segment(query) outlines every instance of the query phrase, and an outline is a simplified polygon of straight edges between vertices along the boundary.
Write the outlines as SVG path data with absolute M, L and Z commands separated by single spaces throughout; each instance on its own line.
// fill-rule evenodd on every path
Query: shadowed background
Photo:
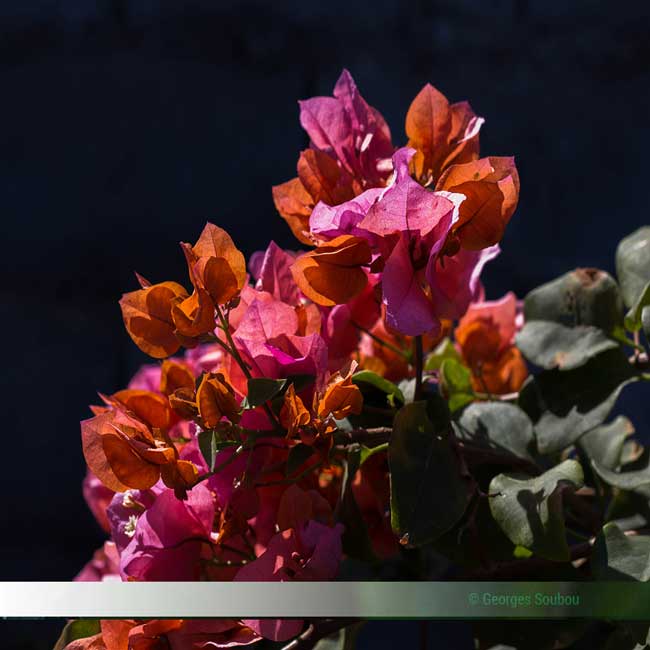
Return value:
M 403 122 L 410 101 L 427 80 L 455 101 L 466 99 L 487 120 L 480 137 L 484 155 L 516 155 L 522 183 L 521 202 L 502 243 L 503 253 L 483 274 L 490 299 L 512 289 L 519 295 L 575 266 L 597 266 L 612 272 L 617 240 L 648 220 L 650 77 L 650 5 L 643 0 L 624 4 L 580 1 L 557 3 L 546 0 L 330 1 L 319 3 L 289 0 L 266 3 L 249 1 L 81 0 L 4 1 L 0 6 L 0 235 L 4 244 L 0 258 L 5 370 L 1 375 L 5 432 L 0 579 L 69 580 L 104 539 L 82 500 L 80 484 L 84 471 L 78 424 L 99 391 L 112 392 L 124 386 L 143 358 L 124 332 L 117 302 L 122 292 L 136 288 L 134 269 L 154 281 L 186 278 L 179 240 L 194 241 L 208 219 L 227 229 L 245 254 L 264 247 L 270 239 L 287 248 L 297 244 L 271 204 L 271 187 L 294 176 L 298 153 L 308 142 L 298 123 L 297 99 L 330 92 L 342 67 L 349 68 L 366 100 L 385 115 L 397 145 L 404 143 Z M 622 401 L 640 430 L 650 424 L 647 410 L 636 405 L 639 393 L 631 388 Z

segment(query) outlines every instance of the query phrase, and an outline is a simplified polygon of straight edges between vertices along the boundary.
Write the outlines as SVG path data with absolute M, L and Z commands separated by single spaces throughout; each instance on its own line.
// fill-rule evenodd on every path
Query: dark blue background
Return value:
M 531 0 L 287 1 L 50 0 L 5 2 L 0 4 L 0 218 L 4 371 L 0 376 L 4 422 L 3 501 L 0 517 L 0 579 L 70 579 L 103 539 L 82 501 L 80 485 L 84 470 L 78 426 L 98 390 L 110 392 L 123 386 L 142 359 L 123 330 L 117 301 L 122 292 L 135 288 L 134 269 L 155 281 L 184 278 L 185 268 L 177 241 L 195 239 L 207 219 L 227 228 L 246 254 L 263 247 L 271 238 L 288 247 L 296 244 L 273 207 L 270 187 L 295 175 L 295 159 L 307 141 L 298 124 L 297 99 L 330 92 L 342 67 L 349 67 L 367 101 L 381 110 L 392 128 L 394 143 L 403 143 L 403 119 L 410 100 L 427 80 L 455 101 L 467 98 L 486 121 L 481 138 L 484 154 L 516 155 L 522 183 L 521 203 L 503 242 L 503 255 L 484 273 L 489 298 L 513 289 L 519 294 L 575 266 L 596 266 L 612 271 L 616 241 L 649 219 L 650 5 L 644 0 L 609 2 Z M 625 399 L 641 429 L 649 422 L 633 390 Z

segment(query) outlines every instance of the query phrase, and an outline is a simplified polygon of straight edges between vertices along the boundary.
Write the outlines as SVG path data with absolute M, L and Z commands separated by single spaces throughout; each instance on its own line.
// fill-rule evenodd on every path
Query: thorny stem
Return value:
M 414 347 L 413 351 L 415 370 L 415 382 L 414 401 L 417 401 L 421 399 L 422 389 L 423 365 L 423 342 L 422 335 L 414 336 Z
M 389 342 L 382 339 L 367 329 L 356 323 L 357 322 L 352 321 L 352 325 L 357 329 L 362 332 L 366 334 L 375 342 L 398 355 L 408 361 L 410 360 L 410 355 L 405 351 L 401 349 Z

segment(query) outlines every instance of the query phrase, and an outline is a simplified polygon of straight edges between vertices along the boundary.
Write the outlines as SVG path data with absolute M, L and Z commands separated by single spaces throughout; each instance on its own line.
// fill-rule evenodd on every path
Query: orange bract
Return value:
M 503 157 L 490 157 L 467 163 L 451 165 L 442 175 L 436 185 L 436 189 L 464 194 L 466 198 L 460 206 L 459 220 L 454 229 L 460 240 L 461 246 L 466 249 L 477 250 L 490 246 L 499 242 L 510 219 L 517 205 L 519 192 L 519 178 L 513 158 Z
M 342 235 L 299 257 L 291 268 L 294 279 L 303 293 L 315 303 L 326 306 L 346 303 L 361 292 L 367 284 L 367 274 L 361 267 L 370 263 L 371 259 L 370 247 L 365 240 L 349 235 Z
M 104 485 L 117 492 L 124 492 L 127 488 L 144 489 L 151 487 L 162 477 L 168 487 L 185 489 L 191 486 L 196 479 L 197 473 L 188 467 L 176 467 L 179 462 L 177 451 L 163 430 L 156 428 L 152 429 L 132 412 L 127 412 L 122 402 L 115 398 L 107 398 L 115 407 L 81 423 L 83 450 L 88 466 Z
M 312 245 L 313 243 L 309 236 L 309 220 L 314 204 L 311 194 L 306 190 L 300 179 L 296 177 L 272 188 L 273 199 L 276 209 L 285 220 L 298 240 L 305 244 Z
M 205 373 L 196 394 L 196 401 L 199 413 L 205 427 L 210 428 L 217 426 L 223 416 L 234 422 L 239 422 L 239 406 L 232 387 L 222 373 Z
M 172 316 L 176 329 L 176 333 L 183 337 L 194 338 L 213 331 L 216 326 L 214 305 L 207 291 L 201 288 L 197 288 L 191 296 L 183 300 L 176 300 L 172 306 Z
M 353 198 L 355 194 L 348 183 L 341 183 L 341 171 L 336 161 L 325 153 L 314 149 L 307 149 L 301 153 L 297 166 L 298 175 L 302 184 L 310 194 L 315 204 L 321 201 L 329 205 L 336 205 Z
M 311 421 L 311 414 L 305 406 L 301 398 L 296 395 L 295 389 L 292 383 L 287 390 L 284 397 L 284 402 L 280 414 L 280 422 L 287 430 L 287 437 L 293 437 L 300 428 L 308 426 Z
M 318 405 L 317 412 L 320 418 L 325 418 L 331 414 L 334 418 L 339 420 L 344 418 L 351 414 L 360 415 L 363 405 L 363 396 L 359 388 L 352 381 L 352 375 L 356 365 L 349 367 L 345 375 L 341 373 L 337 373 L 333 375 L 328 384 L 323 395 L 320 399 Z
M 417 150 L 411 164 L 415 178 L 424 185 L 435 182 L 443 171 L 452 163 L 465 163 L 477 158 L 479 149 L 479 139 L 478 132 L 483 121 L 482 118 L 477 118 L 467 102 L 450 104 L 445 96 L 428 83 L 414 99 L 407 113 L 405 128 L 408 139 L 408 146 Z
M 125 294 L 120 301 L 124 323 L 129 334 L 138 347 L 144 352 L 155 358 L 164 358 L 173 354 L 179 349 L 180 345 L 174 333 L 176 328 L 172 316 L 172 307 L 176 299 L 185 299 L 188 295 L 185 289 L 180 285 L 174 282 L 165 282 Z
M 112 399 L 117 400 L 127 409 L 132 412 L 140 419 L 153 428 L 159 428 L 163 429 L 168 428 L 171 424 L 173 416 L 168 401 L 165 397 L 153 392 L 144 390 L 126 389 L 113 394 Z
M 194 376 L 188 366 L 180 362 L 169 360 L 165 360 L 161 366 L 160 392 L 168 396 L 178 389 L 183 388 L 193 389 L 195 384 Z

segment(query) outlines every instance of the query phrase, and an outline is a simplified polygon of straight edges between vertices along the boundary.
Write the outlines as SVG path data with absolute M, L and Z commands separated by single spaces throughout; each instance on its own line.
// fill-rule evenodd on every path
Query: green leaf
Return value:
M 397 406 L 396 401 L 400 404 L 404 404 L 405 400 L 402 392 L 398 386 L 381 376 L 371 371 L 363 370 L 353 375 L 352 380 L 363 392 L 364 387 L 370 386 L 386 394 L 386 398 L 390 406 Z
M 596 269 L 576 269 L 531 291 L 524 299 L 524 314 L 526 322 L 539 320 L 556 322 L 571 327 L 582 325 L 597 327 L 608 333 L 623 323 L 623 304 L 619 288 L 615 280 L 607 272 Z
M 351 624 L 351 625 L 340 630 L 336 633 L 322 639 L 314 646 L 314 650 L 355 650 L 358 635 L 364 623 Z
M 501 402 L 475 402 L 464 410 L 457 424 L 457 430 L 461 439 L 470 441 L 476 445 L 483 445 L 492 449 L 507 451 L 517 456 L 534 462 L 533 452 L 535 447 L 535 441 L 532 422 L 525 412 L 516 406 Z
M 538 477 L 526 479 L 504 474 L 497 475 L 489 485 L 490 507 L 493 516 L 504 532 L 514 544 L 528 549 L 538 556 L 557 561 L 568 561 L 570 556 L 566 538 L 562 502 L 562 495 L 565 489 L 575 490 L 581 487 L 584 481 L 582 469 L 579 463 L 573 460 L 567 460 Z
M 616 256 L 616 269 L 624 301 L 628 307 L 632 307 L 637 301 L 643 292 L 645 286 L 650 280 L 650 226 L 644 226 L 622 240 L 617 247 Z
M 372 563 L 376 561 L 367 528 L 363 517 L 353 493 L 352 485 L 355 475 L 361 464 L 361 447 L 352 447 L 348 452 L 342 483 L 342 491 L 339 508 L 338 517 L 344 527 L 342 539 L 343 552 L 349 557 Z
M 222 450 L 228 447 L 234 446 L 238 446 L 239 443 L 231 440 L 225 440 L 221 439 L 217 430 L 213 429 L 206 429 L 198 433 L 198 442 L 201 453 L 208 466 L 209 472 L 214 469 L 216 455 Z
M 437 346 L 426 358 L 424 365 L 424 369 L 426 372 L 430 372 L 439 370 L 443 362 L 447 359 L 451 359 L 458 362 L 461 362 L 461 358 L 455 346 L 449 338 L 445 337 Z
M 623 416 L 619 416 L 610 423 L 601 425 L 586 433 L 579 439 L 578 444 L 583 450 L 589 459 L 595 461 L 601 466 L 610 470 L 620 466 L 622 457 L 623 449 L 626 438 L 634 433 L 634 428 L 629 419 Z
M 640 330 L 643 326 L 643 312 L 650 304 L 650 282 L 648 282 L 638 297 L 634 304 L 630 309 L 625 317 L 625 326 L 629 331 L 636 332 Z
M 359 466 L 363 465 L 369 458 L 378 453 L 388 450 L 388 443 L 384 443 L 374 447 L 370 448 L 364 445 L 360 445 L 360 453 Z
M 641 315 L 642 327 L 646 338 L 650 340 L 650 305 L 643 308 Z
M 444 400 L 437 395 L 427 402 L 420 401 L 405 405 L 395 416 L 388 452 L 391 484 L 391 521 L 393 529 L 402 539 L 403 543 L 417 546 L 434 540 L 452 527 L 462 516 L 469 501 L 469 480 L 462 472 L 460 461 L 451 441 L 449 411 Z
M 471 371 L 461 363 L 453 359 L 450 358 L 443 360 L 440 369 L 440 382 L 443 393 L 447 398 L 449 403 L 449 408 L 452 413 L 460 409 L 470 403 L 474 400 L 474 394 L 471 381 Z
M 547 321 L 531 321 L 526 323 L 524 327 L 516 336 L 516 345 L 527 359 L 537 366 L 547 369 L 558 368 L 562 370 L 570 370 L 583 365 L 590 359 L 607 350 L 619 348 L 618 344 L 607 336 L 603 331 L 595 327 L 587 326 L 567 327 L 559 323 Z
M 608 523 L 603 528 L 596 540 L 592 565 L 594 577 L 601 580 L 634 580 L 644 582 L 650 580 L 650 535 L 625 535 L 616 524 Z
M 533 420 L 539 451 L 543 454 L 556 453 L 575 443 L 583 434 L 604 422 L 609 415 L 621 391 L 626 385 L 639 378 L 637 371 L 631 366 L 623 352 L 618 349 L 605 351 L 578 368 L 566 371 L 556 369 L 543 371 L 533 378 L 529 378 L 520 392 L 519 404 Z
M 617 472 L 612 470 L 592 459 L 592 466 L 594 470 L 603 481 L 609 485 L 623 490 L 634 491 L 650 485 L 650 463 L 643 468 L 638 470 L 634 470 Z
M 289 477 L 294 475 L 298 470 L 314 453 L 314 448 L 305 444 L 299 443 L 290 449 L 287 460 L 286 469 L 286 476 Z
M 99 619 L 81 619 L 70 621 L 66 624 L 62 632 L 53 649 L 54 650 L 63 650 L 67 645 L 76 640 L 91 637 L 101 632 L 100 623 Z
M 252 378 L 248 380 L 248 392 L 246 402 L 248 408 L 255 408 L 264 404 L 280 393 L 287 385 L 288 379 L 282 379 L 256 378 Z

